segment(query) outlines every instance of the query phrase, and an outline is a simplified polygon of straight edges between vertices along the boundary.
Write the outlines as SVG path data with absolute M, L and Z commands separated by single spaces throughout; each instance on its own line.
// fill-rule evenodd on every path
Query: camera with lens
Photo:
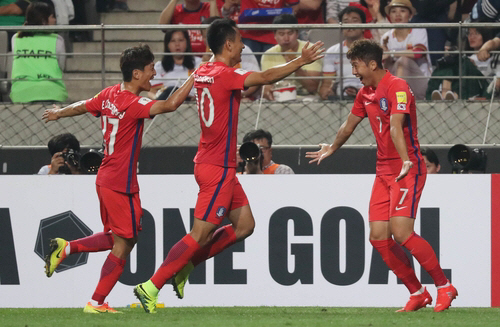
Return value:
M 257 174 L 262 168 L 262 160 L 263 158 L 261 148 L 256 144 L 252 142 L 245 142 L 240 146 L 239 153 L 240 156 L 243 161 L 242 165 L 243 171 L 249 174 Z
M 456 144 L 449 150 L 448 155 L 448 160 L 452 166 L 452 172 L 461 174 L 468 173 L 472 170 L 473 171 L 479 171 L 484 173 L 486 172 L 487 156 L 486 152 L 484 150 L 477 148 L 472 149 L 462 144 Z
M 80 163 L 82 171 L 85 173 L 97 173 L 98 169 L 99 169 L 101 164 L 104 157 L 104 153 L 103 149 L 98 150 L 92 149 L 81 157 Z
M 81 156 L 79 152 L 72 149 L 68 149 L 67 151 L 63 151 L 61 155 L 65 162 L 66 163 L 77 170 L 81 169 L 80 168 L 80 162 Z M 58 172 L 61 174 L 72 174 L 71 168 L 66 165 L 64 165 L 60 167 Z

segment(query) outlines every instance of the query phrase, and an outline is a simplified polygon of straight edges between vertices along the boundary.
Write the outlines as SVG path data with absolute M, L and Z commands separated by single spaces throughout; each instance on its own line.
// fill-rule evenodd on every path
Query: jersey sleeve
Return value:
M 225 74 L 222 75 L 223 80 L 228 82 L 225 84 L 228 90 L 243 90 L 244 88 L 244 82 L 247 77 L 252 73 L 251 71 L 247 71 L 243 69 L 239 68 L 231 68 L 226 70 Z
M 87 111 L 91 114 L 96 117 L 98 117 L 101 115 L 102 105 L 102 101 L 101 96 L 103 91 L 101 91 L 101 92 L 94 96 L 93 98 L 86 100 L 85 104 Z
M 351 111 L 351 113 L 359 117 L 363 118 L 367 116 L 366 109 L 364 106 L 362 95 L 363 92 L 360 90 L 357 94 L 352 108 Z
M 149 118 L 151 117 L 150 112 L 150 110 L 153 105 L 153 104 L 157 102 L 156 100 L 152 100 L 146 97 L 137 97 L 137 99 L 131 103 L 131 104 L 127 110 L 127 114 L 137 119 L 145 118 Z
M 397 80 L 391 84 L 387 92 L 387 97 L 389 110 L 391 115 L 399 113 L 406 114 L 410 113 L 410 104 L 413 94 L 409 88 L 408 84 L 403 80 Z

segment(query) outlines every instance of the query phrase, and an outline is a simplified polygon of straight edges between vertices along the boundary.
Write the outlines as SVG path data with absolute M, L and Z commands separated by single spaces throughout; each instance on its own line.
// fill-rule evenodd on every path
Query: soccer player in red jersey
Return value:
M 263 72 L 250 72 L 234 67 L 241 59 L 241 53 L 244 47 L 240 33 L 234 21 L 227 19 L 218 19 L 211 23 L 207 33 L 207 41 L 215 57 L 214 62 L 210 62 L 197 69 L 194 73 L 194 78 L 201 129 L 201 136 L 197 154 L 194 159 L 195 164 L 194 175 L 200 189 L 194 213 L 195 218 L 192 230 L 170 249 L 164 262 L 150 280 L 138 285 L 134 289 L 136 295 L 143 305 L 146 312 L 155 313 L 159 291 L 169 279 L 173 279 L 174 288 L 179 297 L 183 298 L 183 288 L 191 270 L 199 263 L 212 257 L 231 245 L 246 238 L 253 233 L 255 222 L 247 198 L 236 176 L 237 161 L 236 159 L 238 116 L 242 90 L 247 87 L 271 84 L 286 77 L 301 67 L 323 57 L 322 41 L 310 46 L 306 45 L 303 49 L 301 56 L 283 65 L 269 69 Z M 226 216 L 232 223 L 216 229 Z
M 105 147 L 103 160 L 97 174 L 96 185 L 104 231 L 87 237 L 69 242 L 59 237 L 50 241 L 51 252 L 46 258 L 46 274 L 50 278 L 57 267 L 68 255 L 81 252 L 97 252 L 111 250 L 102 268 L 100 279 L 91 300 L 87 304 L 84 309 L 85 313 L 119 312 L 108 306 L 104 300 L 121 276 L 127 257 L 137 241 L 138 233 L 141 229 L 142 208 L 140 202 L 137 175 L 137 163 L 141 147 L 144 119 L 163 113 L 175 111 L 187 97 L 193 85 L 193 79 L 189 78 L 167 101 L 156 101 L 138 95 L 143 91 L 149 91 L 151 87 L 150 81 L 155 75 L 153 54 L 147 44 L 139 47 L 128 48 L 120 56 L 120 66 L 124 82 L 107 88 L 91 99 L 75 103 L 61 109 L 57 108 L 46 110 L 42 117 L 46 122 L 83 114 L 88 112 L 101 119 L 102 128 Z
M 392 75 L 382 68 L 383 49 L 372 40 L 359 40 L 354 42 L 347 54 L 347 58 L 351 61 L 353 73 L 365 85 L 358 93 L 351 112 L 339 130 L 333 144 L 321 144 L 319 152 L 306 152 L 306 158 L 311 158 L 310 163 L 320 162 L 337 151 L 347 140 L 364 117 L 368 117 L 377 142 L 377 155 L 376 178 L 373 186 L 369 212 L 370 230 L 370 241 L 388 266 L 403 282 L 411 293 L 410 299 L 401 311 L 415 311 L 432 303 L 432 298 L 416 277 L 410 262 L 400 245 L 408 249 L 430 275 L 433 279 L 438 290 L 437 302 L 434 311 L 438 312 L 447 309 L 458 294 L 456 289 L 446 278 L 440 266 L 434 251 L 428 242 L 414 232 L 414 224 L 418 205 L 426 179 L 426 166 L 421 154 L 417 134 L 417 122 L 415 100 L 414 96 L 406 81 Z

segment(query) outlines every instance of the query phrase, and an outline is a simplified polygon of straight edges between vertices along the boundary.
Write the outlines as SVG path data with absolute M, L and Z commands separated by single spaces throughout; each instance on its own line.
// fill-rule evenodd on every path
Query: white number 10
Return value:
M 213 123 L 215 114 L 214 113 L 214 103 L 213 98 L 208 88 L 203 88 L 203 90 L 199 100 L 199 105 L 198 103 L 199 110 L 199 114 L 202 120 L 207 128 L 211 126 Z M 208 118 L 209 119 L 205 118 L 205 112 L 204 108 L 205 98 L 206 96 L 208 100 Z

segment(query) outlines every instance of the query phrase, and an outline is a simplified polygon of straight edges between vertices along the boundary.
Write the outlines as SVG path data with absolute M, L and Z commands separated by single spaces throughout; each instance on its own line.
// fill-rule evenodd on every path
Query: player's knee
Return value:
M 240 225 L 236 228 L 235 233 L 237 237 L 238 240 L 242 240 L 248 237 L 253 233 L 255 226 L 255 221 L 253 220 L 243 225 Z
M 393 231 L 393 237 L 396 242 L 400 244 L 407 240 L 410 235 L 411 235 L 411 231 L 401 230 L 397 230 Z

